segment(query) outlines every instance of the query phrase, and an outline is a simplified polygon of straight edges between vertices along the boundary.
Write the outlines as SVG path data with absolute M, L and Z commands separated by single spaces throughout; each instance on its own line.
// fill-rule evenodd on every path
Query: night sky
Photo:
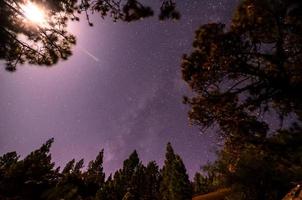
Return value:
M 176 22 L 169 21 L 161 22 L 155 17 L 129 24 L 124 22 L 114 23 L 109 19 L 103 20 L 93 16 L 94 27 L 90 28 L 84 18 L 80 23 L 73 23 L 69 28 L 77 37 L 77 44 L 74 50 L 74 54 L 70 59 L 50 68 L 24 65 L 19 67 L 16 73 L 9 73 L 4 70 L 3 63 L 0 72 L 0 89 L 1 93 L 0 110 L 0 155 L 9 151 L 16 151 L 23 156 L 37 148 L 49 138 L 54 137 L 55 141 L 51 151 L 54 160 L 58 166 L 62 166 L 72 158 L 79 159 L 84 158 L 87 164 L 103 147 L 105 151 L 104 166 L 107 175 L 122 166 L 122 163 L 135 148 L 144 163 L 151 160 L 156 160 L 159 165 L 163 163 L 166 143 L 170 141 L 177 153 L 181 155 L 191 177 L 201 166 L 214 158 L 214 150 L 218 147 L 214 134 L 202 135 L 196 127 L 189 126 L 187 112 L 189 108 L 182 104 L 182 96 L 190 93 L 185 82 L 181 78 L 181 58 L 184 53 L 190 53 L 195 30 L 202 24 L 212 22 L 221 22 L 228 23 L 239 0 L 184 0 L 176 2 L 182 15 L 181 20 Z M 156 9 L 160 7 L 160 1 L 144 1 Z

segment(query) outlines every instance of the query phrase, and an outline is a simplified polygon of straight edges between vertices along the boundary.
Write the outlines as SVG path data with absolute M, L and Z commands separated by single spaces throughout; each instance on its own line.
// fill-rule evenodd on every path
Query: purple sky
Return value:
M 209 160 L 213 159 L 216 143 L 213 135 L 201 135 L 196 127 L 189 127 L 187 115 L 188 107 L 182 104 L 182 96 L 189 92 L 185 82 L 181 80 L 180 64 L 182 53 L 190 53 L 194 32 L 201 24 L 211 22 L 229 22 L 234 7 L 239 0 L 184 0 L 177 3 L 182 14 L 181 20 L 176 22 L 159 22 L 156 17 L 133 23 L 114 23 L 110 20 L 93 19 L 95 26 L 90 29 L 85 20 L 71 25 L 70 29 L 77 37 L 78 44 L 74 49 L 74 55 L 68 60 L 50 68 L 20 65 L 16 73 L 5 72 L 3 66 L 0 71 L 0 89 L 1 93 L 0 110 L 0 155 L 9 151 L 16 151 L 23 156 L 37 148 L 49 138 L 54 137 L 55 141 L 51 151 L 53 158 L 57 165 L 63 165 L 73 158 L 79 159 L 84 158 L 86 162 L 94 158 L 100 149 L 105 148 L 104 167 L 107 175 L 122 166 L 122 162 L 136 148 L 144 163 L 151 160 L 155 160 L 162 166 L 166 143 L 170 141 L 176 152 L 182 156 L 190 176 Z M 153 6 L 158 8 L 160 1 L 151 1 Z

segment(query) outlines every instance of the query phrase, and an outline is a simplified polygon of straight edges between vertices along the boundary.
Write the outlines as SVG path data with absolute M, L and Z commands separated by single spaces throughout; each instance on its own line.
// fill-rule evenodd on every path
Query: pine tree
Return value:
M 301 127 L 302 113 L 302 96 L 299 92 L 302 87 L 302 72 L 301 68 L 302 52 L 302 14 L 302 2 L 295 0 L 242 0 L 237 8 L 229 28 L 219 23 L 203 24 L 196 32 L 192 53 L 183 57 L 182 69 L 183 79 L 189 84 L 195 95 L 191 98 L 184 97 L 184 102 L 190 106 L 189 117 L 192 123 L 204 129 L 208 128 L 214 125 L 219 127 L 219 132 L 224 140 L 223 150 L 219 153 L 217 162 L 208 168 L 221 180 L 221 185 L 232 185 L 236 193 L 230 199 L 281 199 L 284 192 L 289 187 L 289 183 L 302 175 L 300 167 L 291 168 L 299 165 L 301 159 L 291 159 L 301 154 L 301 148 L 296 148 L 291 142 L 300 140 Z M 291 124 L 284 130 L 275 131 L 276 126 L 282 129 L 282 122 L 291 114 L 296 115 L 289 120 Z M 280 120 L 267 120 L 267 116 L 272 114 Z M 293 146 L 288 155 L 288 146 Z
M 18 156 L 16 152 L 10 152 L 5 154 L 0 157 L 0 194 L 3 194 L 7 192 L 8 187 L 6 183 L 6 181 L 8 174 L 7 172 L 9 172 L 10 168 L 15 165 L 18 161 L 20 156 Z M 1 195 L 0 196 L 1 198 Z
M 145 181 L 144 185 L 145 187 L 145 191 L 142 199 L 145 200 L 159 200 L 159 193 L 160 181 L 161 177 L 160 175 L 159 168 L 156 163 L 155 161 L 152 161 L 148 163 L 145 170 Z
M 113 178 L 112 180 L 112 175 L 110 173 L 110 175 L 104 184 L 103 187 L 98 190 L 96 196 L 96 200 L 114 200 L 118 199 L 117 196 L 116 188 L 115 187 Z
M 5 154 L 1 156 L 0 157 L 0 171 L 3 172 L 4 172 L 9 169 L 11 165 L 15 164 L 18 160 L 20 156 L 18 156 L 16 152 L 10 152 Z
M 179 155 L 175 154 L 173 149 L 170 142 L 169 144 L 168 142 L 166 149 L 166 158 L 162 171 L 162 179 L 160 185 L 160 196 L 162 200 L 187 200 L 191 199 L 192 193 L 191 184 L 187 175 L 185 167 Z
M 105 174 L 103 171 L 103 162 L 104 150 L 102 150 L 97 156 L 95 160 L 90 162 L 87 170 L 83 175 L 85 183 L 85 196 L 95 196 L 97 191 L 102 187 L 105 181 Z
M 158 199 L 159 184 L 159 180 L 160 176 L 158 171 L 158 167 L 155 162 L 150 162 L 146 168 L 139 159 L 138 155 L 135 150 L 129 157 L 129 158 L 125 160 L 123 164 L 123 168 L 117 171 L 114 175 L 112 182 L 112 184 L 107 181 L 105 185 L 105 188 L 98 192 L 99 197 L 103 196 L 107 196 L 108 190 L 110 190 L 109 187 L 113 185 L 112 189 L 114 190 L 115 196 L 116 199 L 131 198 L 145 200 L 154 200 Z
M 84 162 L 83 159 L 82 159 L 75 163 L 75 159 L 72 159 L 72 160 L 68 162 L 64 168 L 56 185 L 48 190 L 44 195 L 44 198 L 49 200 L 56 199 L 74 200 L 82 199 L 85 195 L 85 184 L 83 178 L 83 174 L 81 170 L 83 166 Z
M 14 189 L 14 185 L 13 184 L 9 184 L 7 183 L 12 181 L 10 180 L 12 176 L 11 173 L 9 173 L 12 167 L 13 168 L 15 166 L 19 159 L 19 157 L 16 152 L 9 152 L 0 157 L 0 199 L 5 199 L 5 197 L 11 195 L 11 194 Z
M 193 124 L 205 129 L 215 125 L 219 126 L 221 134 L 229 147 L 240 151 L 241 144 L 246 142 L 259 143 L 267 136 L 270 125 L 265 119 L 268 113 L 276 113 L 280 118 L 280 122 L 292 112 L 302 119 L 302 96 L 299 92 L 302 87 L 302 72 L 301 68 L 302 52 L 302 19 L 301 15 L 302 7 L 301 1 L 293 0 L 245 0 L 240 2 L 228 30 L 224 24 L 214 23 L 202 25 L 196 32 L 193 44 L 193 52 L 189 55 L 184 55 L 182 65 L 183 78 L 191 88 L 195 94 L 192 98 L 185 98 L 184 102 L 190 106 L 189 117 Z
M 127 192 L 130 187 L 133 187 L 132 182 L 133 177 L 140 163 L 140 161 L 138 155 L 136 151 L 134 151 L 129 157 L 129 158 L 124 161 L 123 164 L 123 168 L 115 172 L 114 176 L 113 177 L 113 186 L 116 197 L 116 199 L 122 199 Z
M 58 171 L 54 169 L 54 164 L 51 160 L 51 156 L 49 152 L 51 146 L 53 142 L 52 138 L 45 143 L 38 149 L 32 152 L 22 160 L 18 161 L 18 157 L 16 153 L 7 154 L 1 157 L 2 167 L 6 167 L 4 175 L 1 179 L 1 195 L 10 198 L 18 198 L 26 200 L 29 199 L 42 199 L 42 194 L 49 188 L 56 184 Z

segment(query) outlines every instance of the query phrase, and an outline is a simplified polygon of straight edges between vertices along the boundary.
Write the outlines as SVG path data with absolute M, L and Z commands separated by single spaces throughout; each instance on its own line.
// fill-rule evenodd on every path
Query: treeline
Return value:
M 187 200 L 191 199 L 192 193 L 192 187 L 183 162 L 179 155 L 175 154 L 170 143 L 167 144 L 166 151 L 166 159 L 161 170 L 154 160 L 144 166 L 135 150 L 123 163 L 122 168 L 106 178 L 103 169 L 103 150 L 99 152 L 95 160 L 89 162 L 88 166 L 84 169 L 84 163 L 83 159 L 78 161 L 74 159 L 68 162 L 63 169 L 55 168 L 55 163 L 51 160 L 50 148 L 54 139 L 50 139 L 38 149 L 32 152 L 23 159 L 19 159 L 19 155 L 15 152 L 6 153 L 0 157 L 0 199 L 7 200 L 40 200 L 38 199 L 57 200 L 61 199 L 68 200 L 75 200 L 79 199 L 88 200 L 155 200 L 163 199 Z
M 7 200 L 133 200 L 188 200 L 198 194 L 204 194 L 225 188 L 231 189 L 227 199 L 238 200 L 263 200 L 268 199 L 275 200 L 280 199 L 294 186 L 302 180 L 302 138 L 301 129 L 297 127 L 288 131 L 281 131 L 268 139 L 265 145 L 254 145 L 250 144 L 241 150 L 240 159 L 234 160 L 234 155 L 225 147 L 219 151 L 217 160 L 204 166 L 201 171 L 196 173 L 194 179 L 190 182 L 185 166 L 180 156 L 175 153 L 170 143 L 167 144 L 164 164 L 161 169 L 155 161 L 150 161 L 145 167 L 135 150 L 123 163 L 122 168 L 106 177 L 103 168 L 104 150 L 100 151 L 94 160 L 89 162 L 88 166 L 84 169 L 84 159 L 78 161 L 74 159 L 68 162 L 63 169 L 57 168 L 51 158 L 50 149 L 54 140 L 50 139 L 38 149 L 32 152 L 23 159 L 15 152 L 10 152 L 0 156 L 0 200 Z

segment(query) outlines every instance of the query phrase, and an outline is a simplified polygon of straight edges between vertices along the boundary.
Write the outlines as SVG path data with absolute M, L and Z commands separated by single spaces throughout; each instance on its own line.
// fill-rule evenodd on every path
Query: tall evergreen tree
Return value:
M 221 185 L 233 185 L 236 192 L 230 199 L 281 199 L 284 192 L 289 187 L 289 183 L 301 178 L 301 173 L 299 165 L 301 159 L 291 159 L 301 154 L 301 149 L 292 144 L 294 140 L 299 141 L 301 132 L 302 108 L 302 96 L 299 92 L 302 87 L 302 36 L 302 2 L 295 0 L 242 0 L 237 8 L 229 29 L 223 24 L 215 23 L 202 25 L 196 32 L 192 54 L 184 56 L 182 66 L 183 79 L 189 84 L 195 94 L 192 98 L 185 97 L 184 102 L 190 105 L 189 117 L 192 123 L 202 128 L 207 128 L 214 125 L 219 127 L 221 136 L 225 139 L 223 148 L 216 163 L 208 168 L 218 177 L 222 180 Z M 294 122 L 287 130 L 276 131 L 272 129 L 272 124 L 276 129 L 277 123 L 281 122 L 279 127 L 281 130 L 283 120 L 291 114 L 295 114 L 289 121 Z M 267 115 L 272 113 L 279 117 L 280 121 L 268 124 Z
M 191 199 L 192 195 L 192 191 L 191 184 L 188 177 L 185 166 L 184 165 L 179 155 L 175 154 L 173 149 L 170 142 L 169 144 L 168 142 L 166 149 L 166 158 L 162 171 L 162 179 L 160 185 L 160 198 L 163 200 L 187 200 Z
M 117 199 L 121 199 L 125 196 L 128 191 L 132 194 L 130 195 L 135 195 L 135 198 L 138 198 L 137 190 L 139 190 L 141 186 L 139 182 L 136 182 L 140 180 L 134 180 L 140 177 L 138 177 L 138 176 L 141 169 L 143 167 L 136 151 L 134 151 L 123 163 L 123 168 L 117 171 L 114 175 L 113 179 L 115 192 L 117 196 Z
M 48 191 L 44 193 L 44 198 L 50 200 L 55 199 L 78 200 L 83 199 L 85 192 L 84 194 L 85 188 L 85 184 L 83 178 L 83 174 L 81 170 L 83 166 L 84 162 L 83 159 L 82 159 L 75 163 L 75 159 L 73 159 L 67 163 L 62 172 L 55 186 L 49 189 Z
M 6 183 L 8 177 L 8 173 L 11 167 L 17 163 L 19 159 L 19 157 L 16 152 L 9 152 L 1 156 L 0 157 L 0 200 L 3 194 L 4 195 L 8 189 L 8 187 Z
M 113 181 L 112 176 L 110 173 L 110 175 L 106 181 L 105 182 L 102 188 L 100 188 L 97 192 L 96 196 L 96 200 L 114 200 L 118 199 L 117 196 L 116 189 L 114 183 L 114 179 Z
M 302 1 L 292 0 L 243 0 L 237 8 L 229 30 L 222 24 L 216 23 L 203 25 L 197 30 L 193 44 L 193 53 L 183 56 L 182 69 L 183 78 L 193 90 L 195 95 L 191 98 L 185 98 L 185 103 L 189 104 L 191 108 L 189 114 L 192 123 L 204 128 L 218 125 L 229 147 L 238 150 L 244 142 L 260 143 L 267 136 L 270 125 L 265 119 L 269 111 L 278 114 L 280 118 L 280 122 L 291 113 L 298 115 L 301 122 L 302 112 L 302 96 L 299 92 L 302 88 L 302 72 L 301 68 L 302 54 L 302 18 L 301 14 L 302 8 Z
M 0 160 L 2 169 L 2 166 L 4 170 L 0 181 L 1 185 L 0 192 L 1 192 L 0 196 L 5 196 L 6 198 L 30 200 L 31 199 L 42 199 L 42 195 L 48 188 L 53 186 L 56 182 L 58 171 L 54 169 L 54 164 L 51 160 L 51 156 L 49 152 L 51 146 L 53 142 L 53 139 L 50 139 L 38 149 L 32 152 L 22 160 L 18 161 L 18 157 L 16 153 L 10 153 L 2 156 Z
M 104 150 L 102 150 L 97 156 L 95 160 L 90 162 L 87 170 L 83 175 L 85 183 L 85 196 L 95 196 L 98 190 L 104 185 L 105 179 L 105 174 L 103 170 L 103 162 Z
M 148 163 L 145 170 L 145 181 L 144 186 L 145 186 L 143 198 L 141 199 L 146 200 L 159 200 L 159 191 L 161 176 L 159 171 L 159 167 L 157 165 L 155 161 L 152 161 Z

